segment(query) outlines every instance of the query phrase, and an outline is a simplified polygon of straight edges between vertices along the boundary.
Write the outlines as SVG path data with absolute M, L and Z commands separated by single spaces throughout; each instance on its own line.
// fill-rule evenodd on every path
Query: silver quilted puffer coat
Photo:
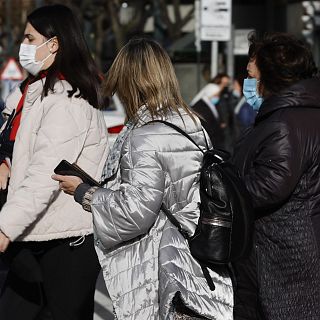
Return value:
M 118 319 L 145 320 L 174 319 L 174 304 L 172 300 L 178 291 L 184 304 L 193 311 L 210 319 L 227 320 L 232 319 L 233 297 L 232 283 L 226 270 L 210 271 L 215 287 L 214 292 L 210 290 L 199 265 L 190 254 L 188 243 L 160 209 L 162 202 L 166 205 L 190 234 L 194 233 L 199 215 L 198 203 L 200 199 L 199 192 L 199 173 L 203 155 L 189 140 L 171 128 L 161 123 L 144 124 L 152 119 L 145 110 L 138 122 L 127 126 L 119 136 L 109 157 L 106 169 L 108 175 L 114 174 L 115 178 L 108 187 L 99 189 L 94 193 L 91 208 L 93 213 L 96 242 L 96 248 L 103 271 L 104 278 Z M 182 118 L 175 113 L 165 119 L 185 130 L 204 150 L 206 144 L 199 119 L 195 122 L 182 110 Z

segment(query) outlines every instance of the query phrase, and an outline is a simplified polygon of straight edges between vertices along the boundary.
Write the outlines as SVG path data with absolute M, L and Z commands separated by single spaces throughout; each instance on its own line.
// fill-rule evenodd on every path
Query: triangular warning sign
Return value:
M 15 59 L 13 58 L 9 58 L 5 64 L 0 74 L 0 79 L 3 80 L 21 80 L 24 78 L 22 72 Z

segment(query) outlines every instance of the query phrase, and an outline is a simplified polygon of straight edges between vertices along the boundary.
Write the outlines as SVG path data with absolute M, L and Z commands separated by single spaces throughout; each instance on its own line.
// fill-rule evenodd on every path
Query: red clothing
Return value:
M 15 138 L 20 125 L 21 118 L 23 105 L 24 105 L 25 96 L 26 96 L 29 84 L 33 82 L 32 81 L 28 81 L 24 89 L 22 96 L 19 101 L 18 106 L 17 106 L 15 115 L 12 121 L 12 124 L 10 134 L 10 138 L 9 136 L 10 141 L 15 141 Z M 32 80 L 35 81 L 39 79 L 40 78 L 41 79 L 47 76 L 47 72 L 42 72 L 39 76 Z M 62 74 L 59 74 L 58 77 L 59 80 L 65 80 L 65 79 Z
M 22 111 L 23 106 L 26 94 L 28 89 L 29 83 L 30 82 L 28 82 L 20 99 L 18 105 L 16 109 L 16 115 L 12 121 L 12 124 L 10 134 L 10 138 L 9 136 L 10 141 L 15 141 L 15 139 L 20 123 Z

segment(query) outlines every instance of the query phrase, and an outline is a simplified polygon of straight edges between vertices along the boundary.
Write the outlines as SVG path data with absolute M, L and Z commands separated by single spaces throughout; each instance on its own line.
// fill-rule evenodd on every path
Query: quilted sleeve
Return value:
M 303 168 L 304 163 L 298 151 L 300 147 L 298 138 L 295 130 L 290 130 L 284 122 L 275 121 L 270 123 L 268 130 L 268 134 L 265 138 L 261 148 L 258 150 L 249 170 L 244 177 L 247 188 L 251 195 L 255 208 L 271 208 L 282 204 L 291 194 L 299 181 Z
M 164 173 L 158 160 L 156 152 L 150 141 L 145 141 L 137 147 L 133 138 L 129 136 L 122 149 L 123 154 L 120 165 L 121 175 L 121 183 L 117 190 L 106 189 L 100 188 L 94 193 L 91 208 L 93 213 L 94 225 L 94 230 L 97 237 L 106 249 L 111 248 L 118 244 L 136 237 L 142 235 L 146 234 L 157 218 L 162 202 L 165 184 Z

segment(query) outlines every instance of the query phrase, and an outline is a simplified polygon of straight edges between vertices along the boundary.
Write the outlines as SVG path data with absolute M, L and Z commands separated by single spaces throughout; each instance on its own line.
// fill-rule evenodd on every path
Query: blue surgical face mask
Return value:
M 243 93 L 248 104 L 250 104 L 255 111 L 258 111 L 263 101 L 263 98 L 259 96 L 259 94 L 257 92 L 257 83 L 258 83 L 257 79 L 253 78 L 246 78 L 248 79 L 244 79 L 243 88 Z
M 210 100 L 213 105 L 217 105 L 219 102 L 220 98 L 218 97 L 212 97 L 214 98 L 210 98 L 212 99 Z

